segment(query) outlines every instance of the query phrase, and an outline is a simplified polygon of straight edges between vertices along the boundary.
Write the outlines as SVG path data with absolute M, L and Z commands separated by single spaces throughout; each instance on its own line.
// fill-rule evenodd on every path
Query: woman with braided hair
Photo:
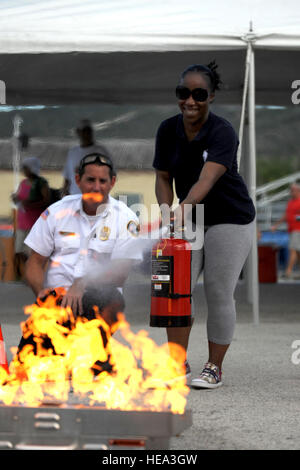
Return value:
M 156 145 L 153 166 L 156 172 L 156 196 L 159 204 L 173 205 L 173 181 L 179 205 L 174 212 L 175 224 L 187 217 L 192 217 L 195 224 L 195 205 L 204 204 L 204 245 L 202 249 L 192 251 L 192 290 L 195 286 L 198 278 L 203 269 L 204 288 L 208 309 L 207 325 L 208 345 L 208 360 L 199 376 L 192 379 L 191 385 L 196 388 L 215 388 L 222 385 L 222 368 L 223 360 L 233 337 L 236 318 L 234 292 L 242 269 L 252 244 L 254 229 L 255 208 L 242 178 L 238 173 L 237 160 L 238 138 L 231 124 L 223 118 L 216 115 L 210 111 L 210 106 L 221 83 L 215 62 L 206 65 L 191 65 L 182 73 L 176 92 L 180 113 L 163 121 L 159 127 L 156 138 Z M 169 327 L 167 331 L 168 341 L 178 343 L 187 351 L 191 327 Z M 186 360 L 186 378 L 191 376 L 190 368 Z

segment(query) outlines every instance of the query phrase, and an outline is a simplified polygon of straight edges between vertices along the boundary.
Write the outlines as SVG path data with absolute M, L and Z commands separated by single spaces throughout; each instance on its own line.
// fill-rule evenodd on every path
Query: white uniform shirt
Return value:
M 68 153 L 63 173 L 64 178 L 70 181 L 70 186 L 69 191 L 70 195 L 77 194 L 81 194 L 81 192 L 75 181 L 75 176 L 76 168 L 81 160 L 84 156 L 95 152 L 100 153 L 104 153 L 104 155 L 107 155 L 107 151 L 105 147 L 97 144 L 98 145 L 91 145 L 86 147 L 76 146 L 70 149 Z
M 95 223 L 92 228 L 89 218 L 82 208 L 82 198 L 80 194 L 66 197 L 47 208 L 33 226 L 24 243 L 39 254 L 49 258 L 48 268 L 44 282 L 44 287 L 68 287 L 72 285 L 75 279 L 84 276 L 97 276 L 109 260 L 122 259 L 142 260 L 142 252 L 135 247 L 138 234 L 138 220 L 135 213 L 123 203 L 109 196 L 108 203 L 104 206 L 104 211 L 99 214 Z

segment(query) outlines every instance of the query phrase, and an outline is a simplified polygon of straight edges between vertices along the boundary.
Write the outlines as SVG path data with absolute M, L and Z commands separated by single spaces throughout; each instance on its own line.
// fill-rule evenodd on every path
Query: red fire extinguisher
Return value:
M 191 321 L 191 244 L 185 240 L 178 238 L 174 238 L 174 228 L 171 224 L 170 237 L 159 241 L 152 249 L 151 291 L 151 303 L 150 326 L 157 327 L 176 327 L 191 326 Z

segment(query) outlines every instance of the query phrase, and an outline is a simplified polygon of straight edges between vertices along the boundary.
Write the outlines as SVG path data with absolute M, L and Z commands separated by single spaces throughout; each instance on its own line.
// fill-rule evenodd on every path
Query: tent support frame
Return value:
M 238 153 L 238 166 L 240 163 L 244 128 L 246 119 L 248 131 L 247 140 L 247 160 L 246 181 L 250 195 L 256 208 L 256 145 L 255 122 L 255 59 L 253 43 L 255 37 L 252 32 L 252 28 L 250 26 L 250 32 L 244 39 L 247 43 L 247 51 L 245 69 L 244 87 L 239 135 L 240 145 Z M 246 291 L 247 301 L 252 305 L 253 321 L 254 325 L 259 325 L 259 289 L 258 266 L 257 231 L 256 220 L 253 235 L 253 244 L 245 265 L 245 271 Z M 247 105 L 247 117 L 246 114 L 246 103 Z

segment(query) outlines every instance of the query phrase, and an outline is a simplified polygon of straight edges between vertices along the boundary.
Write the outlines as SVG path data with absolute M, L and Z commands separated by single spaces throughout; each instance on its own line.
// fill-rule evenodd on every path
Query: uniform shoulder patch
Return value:
M 50 214 L 49 210 L 47 208 L 41 215 L 41 216 L 45 221 L 47 218 Z
M 132 220 L 130 220 L 127 225 L 127 229 L 129 233 L 133 236 L 137 237 L 139 234 L 140 230 L 140 226 L 136 221 Z

